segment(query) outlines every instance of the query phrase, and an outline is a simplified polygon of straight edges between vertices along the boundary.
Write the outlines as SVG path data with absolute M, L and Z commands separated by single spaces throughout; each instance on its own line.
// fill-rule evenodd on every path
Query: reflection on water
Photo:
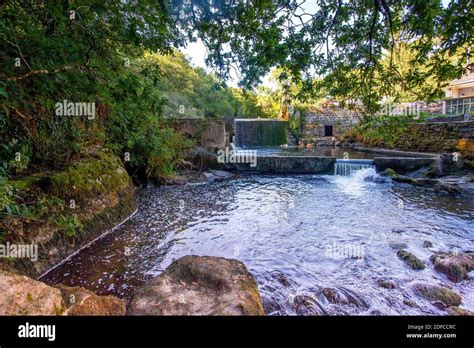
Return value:
M 172 187 L 150 187 L 139 193 L 139 212 L 116 230 L 85 249 L 50 272 L 42 279 L 47 282 L 83 286 L 101 294 L 113 294 L 128 299 L 135 287 L 158 275 L 175 259 L 189 254 L 222 256 L 242 260 L 255 276 L 268 314 L 440 314 L 445 313 L 411 293 L 411 283 L 418 281 L 450 285 L 462 293 L 466 309 L 474 309 L 474 287 L 469 280 L 454 285 L 430 267 L 422 271 L 411 270 L 397 258 L 397 248 L 404 246 L 428 264 L 431 253 L 438 250 L 455 251 L 474 249 L 474 197 L 453 196 L 424 188 L 392 183 L 378 176 L 373 169 L 365 169 L 347 177 L 319 175 L 283 176 L 246 176 L 218 183 Z M 377 283 L 382 279 L 391 281 L 397 285 L 392 289 L 381 288 Z M 425 240 L 434 244 L 431 248 L 422 247 Z

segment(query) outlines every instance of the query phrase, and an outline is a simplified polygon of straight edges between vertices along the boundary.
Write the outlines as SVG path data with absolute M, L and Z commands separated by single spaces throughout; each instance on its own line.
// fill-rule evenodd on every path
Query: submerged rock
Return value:
M 474 192 L 474 184 L 470 181 L 468 177 L 459 176 L 459 177 L 427 178 L 422 177 L 420 178 L 408 176 L 400 175 L 391 169 L 389 168 L 383 172 L 383 175 L 391 177 L 393 181 L 404 183 L 408 183 L 416 186 L 429 187 L 452 194 L 466 193 L 470 193 Z
M 362 308 L 367 309 L 369 307 L 365 301 L 358 295 L 352 291 L 348 289 L 344 288 L 340 288 L 326 287 L 321 290 L 321 293 L 328 302 L 332 304 L 347 305 L 352 305 L 358 308 Z
M 416 270 L 421 270 L 425 268 L 425 267 L 424 263 L 411 253 L 403 249 L 402 249 L 398 251 L 397 256 L 407 264 L 407 265 Z
M 452 306 L 447 309 L 448 314 L 454 316 L 474 316 L 474 312 L 461 308 L 460 307 Z
M 230 178 L 234 176 L 234 174 L 230 172 L 221 170 L 209 170 L 209 172 L 215 176 L 220 179 L 225 179 Z
M 226 171 L 220 170 L 210 170 L 207 172 L 203 172 L 203 174 L 208 182 L 220 181 L 231 178 L 235 175 L 231 173 Z
M 429 248 L 433 247 L 433 246 L 432 242 L 428 241 L 423 241 L 422 247 L 423 246 L 425 248 Z
M 404 243 L 399 243 L 391 241 L 389 244 L 390 248 L 391 248 L 398 251 L 402 249 L 404 249 L 408 247 L 408 245 Z
M 396 287 L 395 283 L 389 280 L 383 279 L 379 279 L 377 282 L 377 283 L 380 287 L 388 289 L 392 289 Z
M 458 282 L 468 277 L 468 273 L 474 269 L 474 258 L 472 255 L 465 253 L 451 253 L 439 252 L 431 256 L 430 259 L 434 265 L 434 268 L 438 271 L 445 274 L 450 280 L 454 282 Z
M 66 308 L 66 314 L 78 316 L 83 315 L 88 315 L 105 316 L 114 315 L 118 316 L 125 315 L 125 301 L 114 296 L 99 296 L 81 287 L 73 287 L 59 286 Z
M 10 272 L 0 270 L 0 315 L 60 315 L 64 313 L 65 308 L 60 290 L 25 276 L 20 275 Z
M 272 274 L 272 278 L 276 279 L 279 283 L 285 287 L 287 287 L 291 285 L 291 283 L 287 276 L 284 273 L 277 271 Z
M 414 308 L 418 308 L 419 306 L 416 302 L 407 298 L 406 297 L 403 301 L 404 304 L 410 307 Z
M 324 315 L 328 315 L 328 314 L 322 305 L 313 295 L 305 293 L 301 293 L 303 294 L 298 294 L 290 301 L 293 305 L 295 311 L 297 315 L 314 316 Z
M 255 279 L 242 262 L 236 260 L 217 257 L 192 255 L 183 257 L 175 261 L 159 276 L 146 285 L 140 288 L 135 294 L 129 305 L 127 314 L 132 315 L 264 315 L 263 306 Z
M 454 291 L 445 287 L 433 285 L 417 283 L 413 287 L 414 292 L 420 296 L 430 301 L 439 302 L 443 303 L 446 307 L 455 306 L 459 305 L 462 301 L 461 295 Z M 437 305 L 438 309 L 440 307 Z
M 391 178 L 398 178 L 399 176 L 400 175 L 396 173 L 393 169 L 389 168 L 385 169 L 382 173 L 383 176 L 387 176 Z

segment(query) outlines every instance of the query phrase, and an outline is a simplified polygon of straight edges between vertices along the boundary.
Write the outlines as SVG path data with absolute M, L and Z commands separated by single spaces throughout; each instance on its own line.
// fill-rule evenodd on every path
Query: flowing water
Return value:
M 334 175 L 345 176 L 349 176 L 355 172 L 364 169 L 376 168 L 372 160 L 354 160 L 336 159 L 334 170 Z
M 131 219 L 47 273 L 42 280 L 52 284 L 59 283 L 82 286 L 101 294 L 113 294 L 128 300 L 136 287 L 159 274 L 174 260 L 189 254 L 222 256 L 242 260 L 256 278 L 267 314 L 278 315 L 305 314 L 407 314 L 441 314 L 446 313 L 412 293 L 411 286 L 417 282 L 447 285 L 463 295 L 463 307 L 474 311 L 474 286 L 471 279 L 455 284 L 433 269 L 428 258 L 435 251 L 462 251 L 474 249 L 474 200 L 472 196 L 454 196 L 429 189 L 391 182 L 378 176 L 372 168 L 355 171 L 349 176 L 311 175 L 276 176 L 250 175 L 208 184 L 146 188 L 139 192 L 139 210 Z M 404 247 L 427 264 L 426 270 L 413 271 L 397 257 L 397 249 Z M 397 286 L 391 290 L 378 285 L 381 279 L 393 282 Z

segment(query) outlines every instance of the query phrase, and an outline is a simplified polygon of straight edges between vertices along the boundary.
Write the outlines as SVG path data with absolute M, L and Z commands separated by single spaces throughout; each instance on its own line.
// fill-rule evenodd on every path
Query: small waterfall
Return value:
M 336 159 L 334 170 L 334 175 L 345 176 L 349 176 L 356 171 L 363 169 L 374 168 L 373 160 L 357 159 L 350 160 L 348 159 Z

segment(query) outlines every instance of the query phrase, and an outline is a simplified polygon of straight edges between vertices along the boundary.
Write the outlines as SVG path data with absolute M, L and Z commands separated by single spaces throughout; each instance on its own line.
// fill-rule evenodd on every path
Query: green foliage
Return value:
M 271 106 L 266 104 L 262 98 L 266 97 L 258 91 L 257 93 L 251 91 L 247 91 L 237 88 L 233 88 L 231 89 L 234 99 L 232 104 L 234 111 L 233 118 L 274 118 L 279 116 L 271 110 Z
M 32 155 L 31 150 L 30 144 L 26 142 L 20 143 L 17 138 L 13 138 L 9 143 L 4 144 L 0 144 L 0 158 L 2 158 L 5 166 L 3 169 L 5 172 L 7 168 L 14 173 L 19 174 L 26 170 L 30 161 Z
M 43 195 L 36 198 L 26 194 L 25 187 L 21 188 L 23 184 L 15 182 L 11 182 L 7 179 L 1 176 L 0 181 L 0 242 L 6 240 L 8 232 L 18 233 L 18 228 L 26 222 L 34 221 L 34 223 L 48 223 L 57 227 L 61 231 L 72 237 L 76 235 L 77 231 L 81 231 L 82 227 L 76 216 L 67 211 L 63 201 L 56 197 L 47 195 Z M 27 201 L 32 198 L 35 199 L 31 202 Z
M 293 136 L 296 140 L 298 145 L 303 137 L 303 133 L 306 122 L 306 117 L 304 109 L 300 109 L 296 110 L 294 113 L 290 113 L 289 120 L 288 128 Z
M 434 118 L 430 114 L 422 112 L 418 115 L 365 115 L 358 126 L 346 132 L 342 137 L 347 140 L 362 142 L 370 146 L 389 148 L 395 148 L 397 144 L 397 140 L 405 133 L 406 133 L 412 123 L 423 122 L 430 118 Z M 442 117 L 443 115 L 438 116 Z
M 381 97 L 396 94 L 399 84 L 393 82 L 401 79 L 405 84 L 420 87 L 412 93 L 423 98 L 436 98 L 445 81 L 461 76 L 467 66 L 472 44 L 473 26 L 472 4 L 470 0 L 451 0 L 446 9 L 441 0 L 361 1 L 323 1 L 314 6 L 295 0 L 266 0 L 256 2 L 193 2 L 189 9 L 184 3 L 180 9 L 190 17 L 183 22 L 190 28 L 197 28 L 196 33 L 207 45 L 210 52 L 208 60 L 220 69 L 222 76 L 228 76 L 229 67 L 240 62 L 240 70 L 243 76 L 242 86 L 255 86 L 273 67 L 280 67 L 301 84 L 300 97 L 307 99 L 322 92 L 345 102 L 360 100 L 369 112 L 377 111 Z M 388 58 L 389 64 L 384 64 L 387 54 L 392 55 L 400 42 L 409 43 L 413 52 L 406 62 L 414 67 L 401 76 L 395 59 Z M 232 48 L 231 53 L 224 50 L 228 47 Z
M 472 43 L 473 19 L 470 0 L 451 0 L 445 9 L 441 0 L 361 1 L 324 1 L 315 6 L 297 0 L 223 1 L 195 1 L 167 0 L 154 3 L 135 1 L 96 1 L 40 2 L 16 0 L 1 3 L 0 33 L 4 42 L 4 51 L 0 56 L 2 63 L 2 75 L 8 79 L 6 84 L 0 84 L 0 96 L 9 98 L 8 109 L 16 115 L 15 109 L 29 118 L 27 111 L 39 111 L 38 105 L 31 97 L 31 90 L 23 88 L 22 80 L 28 79 L 32 88 L 55 100 L 60 89 L 66 96 L 86 100 L 93 95 L 97 102 L 103 101 L 102 94 L 124 70 L 124 59 L 140 57 L 144 50 L 168 52 L 198 38 L 204 42 L 209 52 L 207 62 L 216 67 L 220 77 L 228 77 L 230 68 L 238 66 L 244 87 L 255 86 L 273 67 L 280 67 L 301 83 L 301 97 L 307 98 L 315 93 L 323 90 L 332 96 L 346 100 L 360 99 L 370 112 L 376 109 L 381 91 L 390 94 L 399 73 L 392 58 L 387 66 L 383 62 L 388 51 L 392 54 L 400 42 L 410 42 L 414 53 L 409 58 L 410 65 L 423 67 L 402 76 L 404 81 L 423 84 L 426 79 L 436 83 L 434 92 L 438 91 L 442 82 L 461 75 L 466 67 Z M 211 79 L 201 93 L 187 84 L 183 87 L 204 100 L 224 92 Z M 173 113 L 186 99 L 170 90 L 166 95 Z M 215 105 L 220 114 L 229 110 L 229 104 Z M 189 112 L 202 109 L 194 99 L 189 106 Z M 206 96 L 206 91 L 212 91 L 215 86 L 215 93 Z M 422 95 L 430 94 L 429 89 L 423 89 Z M 15 66 L 15 58 L 20 60 L 21 66 Z
M 15 177 L 39 171 L 64 169 L 70 161 L 88 156 L 88 149 L 96 145 L 106 145 L 123 159 L 125 153 L 129 153 L 130 159 L 126 166 L 130 173 L 145 173 L 152 176 L 171 175 L 185 148 L 191 143 L 168 128 L 162 120 L 169 117 L 206 118 L 233 116 L 234 110 L 241 109 L 239 99 L 216 77 L 190 65 L 184 55 L 171 48 L 183 44 L 183 37 L 174 26 L 170 13 L 166 6 L 121 2 L 92 2 L 84 6 L 78 1 L 62 3 L 54 2 L 47 3 L 24 1 L 13 1 L 2 5 L 0 33 L 5 49 L 0 55 L 1 91 L 0 125 L 1 137 L 0 158 L 8 163 L 8 176 Z M 62 101 L 95 103 L 96 114 L 94 119 L 78 116 L 60 116 L 55 114 L 55 104 Z M 73 18 L 70 11 L 75 11 Z
M 83 228 L 83 226 L 75 215 L 71 215 L 67 216 L 63 215 L 59 215 L 59 216 L 50 219 L 54 224 L 58 226 L 59 229 L 69 237 L 76 237 L 78 233 L 82 232 Z
M 235 102 L 232 92 L 219 80 L 213 74 L 207 74 L 202 68 L 195 68 L 191 66 L 183 54 L 174 50 L 171 54 L 165 55 L 152 54 L 148 53 L 144 56 L 140 63 L 147 67 L 158 67 L 160 72 L 153 90 L 159 92 L 161 98 L 167 101 L 163 106 L 163 113 L 164 117 L 178 118 L 208 118 L 229 117 L 233 117 L 233 102 Z

